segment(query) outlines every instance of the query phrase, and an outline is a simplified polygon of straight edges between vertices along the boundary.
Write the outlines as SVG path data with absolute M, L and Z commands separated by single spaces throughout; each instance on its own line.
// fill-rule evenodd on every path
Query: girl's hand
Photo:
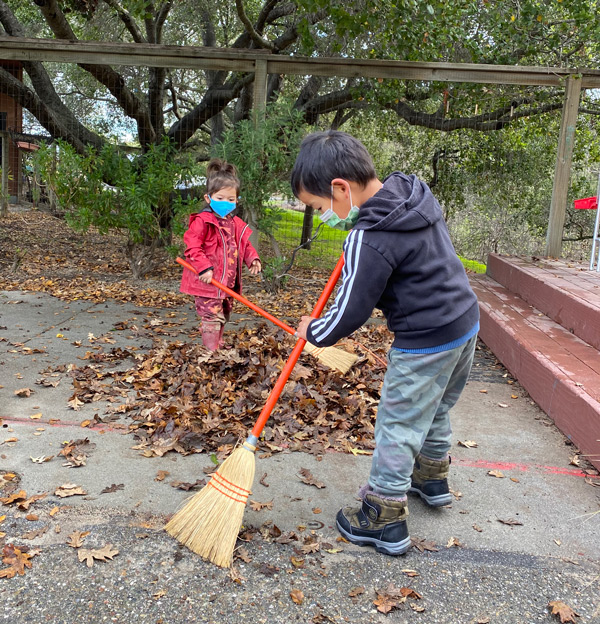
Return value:
M 249 268 L 249 272 L 253 275 L 256 275 L 261 272 L 262 268 L 262 267 L 261 263 L 259 259 L 255 259 L 251 264 Z
M 213 270 L 211 269 L 203 273 L 198 276 L 198 279 L 204 283 L 209 284 L 210 284 L 213 277 Z

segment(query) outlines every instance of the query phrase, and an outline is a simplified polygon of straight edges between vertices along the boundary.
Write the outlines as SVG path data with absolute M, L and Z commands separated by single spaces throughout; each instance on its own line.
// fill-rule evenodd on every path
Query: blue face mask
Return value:
M 211 208 L 219 217 L 223 218 L 235 210 L 236 206 L 236 202 L 232 202 L 225 200 L 214 200 L 209 195 L 209 204 Z
M 320 216 L 320 220 L 332 228 L 344 231 L 349 231 L 357 222 L 359 215 L 359 207 L 353 205 L 352 202 L 351 192 L 349 192 L 350 196 L 351 209 L 350 209 L 349 213 L 345 219 L 341 219 L 332 209 L 333 197 L 333 189 L 332 187 L 331 202 L 331 207 L 324 213 Z

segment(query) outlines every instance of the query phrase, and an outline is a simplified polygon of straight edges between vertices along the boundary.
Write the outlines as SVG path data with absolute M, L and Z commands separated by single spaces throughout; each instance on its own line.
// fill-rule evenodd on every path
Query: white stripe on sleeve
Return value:
M 336 297 L 334 304 L 323 318 L 315 321 L 311 325 L 311 331 L 315 339 L 320 342 L 328 336 L 337 326 L 345 313 L 353 286 L 355 279 L 360 258 L 360 251 L 364 230 L 352 230 L 346 239 L 344 247 L 345 263 L 342 276 L 343 284 Z

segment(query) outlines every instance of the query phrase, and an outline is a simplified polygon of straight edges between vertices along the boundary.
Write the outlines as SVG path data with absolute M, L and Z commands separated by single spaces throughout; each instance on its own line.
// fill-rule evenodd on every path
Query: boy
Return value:
M 376 307 L 381 309 L 394 336 L 376 419 L 375 448 L 369 480 L 360 490 L 361 508 L 341 508 L 336 519 L 339 532 L 353 544 L 374 546 L 378 552 L 396 556 L 405 553 L 411 545 L 406 523 L 408 490 L 417 494 L 430 506 L 446 505 L 452 501 L 447 482 L 451 436 L 449 409 L 456 403 L 466 383 L 471 368 L 479 324 L 478 303 L 448 235 L 441 208 L 425 182 L 397 171 L 381 182 L 376 175 L 370 155 L 360 141 L 341 131 L 313 133 L 304 139 L 291 176 L 292 190 L 299 200 L 321 212 L 321 220 L 338 229 L 351 230 L 344 244 L 345 267 L 335 302 L 320 320 L 303 317 L 296 333 L 316 346 L 331 346 L 363 325 Z

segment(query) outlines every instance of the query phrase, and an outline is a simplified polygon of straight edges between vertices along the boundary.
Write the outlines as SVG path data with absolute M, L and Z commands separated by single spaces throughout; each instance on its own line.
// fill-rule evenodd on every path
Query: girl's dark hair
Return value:
M 236 191 L 236 195 L 239 195 L 240 188 L 241 184 L 238 175 L 236 167 L 232 164 L 217 158 L 212 158 L 208 164 L 206 170 L 206 178 L 207 194 L 209 195 L 226 187 L 233 187 Z
M 364 187 L 372 180 L 376 178 L 376 174 L 372 158 L 363 144 L 356 138 L 344 132 L 338 131 L 326 131 L 309 134 L 301 143 L 300 150 L 291 174 L 291 181 L 292 190 L 295 196 L 304 191 L 322 197 L 329 197 L 332 179 L 338 178 L 359 183 Z

